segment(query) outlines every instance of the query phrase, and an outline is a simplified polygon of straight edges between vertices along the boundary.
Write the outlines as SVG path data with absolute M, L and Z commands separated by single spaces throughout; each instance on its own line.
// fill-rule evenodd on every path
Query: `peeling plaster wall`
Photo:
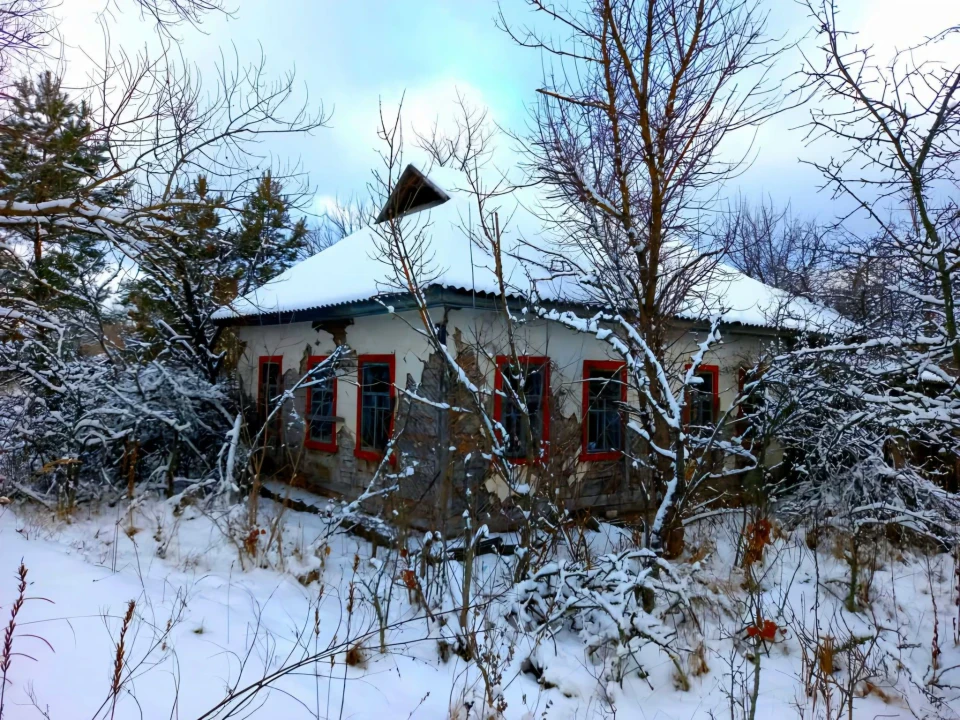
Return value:
M 285 387 L 292 387 L 304 372 L 307 355 L 329 355 L 341 339 L 357 354 L 393 354 L 396 359 L 396 383 L 401 389 L 421 385 L 419 393 L 433 401 L 456 402 L 455 387 L 448 387 L 440 357 L 432 356 L 427 342 L 409 326 L 418 327 L 419 319 L 415 312 L 360 317 L 345 326 L 330 330 L 317 329 L 310 323 L 240 327 L 237 334 L 246 346 L 238 367 L 244 392 L 252 404 L 256 397 L 259 356 L 281 356 Z M 616 507 L 636 501 L 622 484 L 623 471 L 618 461 L 578 463 L 583 360 L 617 359 L 605 343 L 588 334 L 574 332 L 555 323 L 534 319 L 520 327 L 517 348 L 523 354 L 551 358 L 551 444 L 567 457 L 569 467 L 557 469 L 557 475 L 567 477 L 566 498 L 578 498 L 576 505 Z M 401 497 L 421 514 L 445 505 L 449 516 L 458 516 L 465 501 L 455 490 L 464 486 L 465 478 L 484 474 L 483 462 L 478 456 L 465 464 L 461 448 L 450 450 L 475 436 L 480 427 L 462 415 L 457 427 L 449 428 L 444 411 L 419 403 L 404 403 L 399 392 L 398 412 L 405 427 L 398 449 L 420 459 L 415 474 L 403 481 Z M 341 368 L 342 375 L 337 384 L 337 454 L 303 448 L 303 415 L 307 391 L 300 390 L 284 410 L 288 454 L 301 482 L 315 490 L 354 496 L 367 486 L 377 464 L 354 457 L 357 417 L 356 359 L 352 354 Z M 507 345 L 503 321 L 497 314 L 483 310 L 451 310 L 446 314 L 448 351 L 465 353 L 475 378 L 492 390 L 495 369 L 487 357 L 505 353 Z M 720 408 L 724 412 L 736 398 L 739 368 L 751 365 L 771 333 L 731 327 L 723 332 L 724 342 L 707 353 L 704 363 L 720 367 Z M 679 365 L 687 362 L 706 332 L 679 323 L 671 341 L 671 356 Z M 443 321 L 443 311 L 435 310 L 434 320 Z M 478 357 L 471 351 L 478 346 L 484 350 Z M 452 458 L 454 462 L 449 474 L 443 475 Z
M 576 332 L 549 321 L 533 320 L 521 327 L 518 336 L 519 352 L 528 355 L 549 357 L 553 367 L 552 384 L 564 384 L 569 391 L 566 395 L 567 403 L 561 411 L 564 416 L 579 415 L 582 401 L 581 383 L 584 360 L 614 360 L 618 359 L 606 343 L 589 334 Z M 735 328 L 721 328 L 723 343 L 715 346 L 705 356 L 704 364 L 720 366 L 720 410 L 728 409 L 738 393 L 738 372 L 741 367 L 750 367 L 772 334 L 759 329 L 751 331 Z M 492 313 L 478 310 L 460 310 L 450 312 L 450 337 L 458 329 L 466 342 L 483 346 L 489 354 L 503 354 L 506 338 L 502 321 Z M 672 359 L 679 364 L 686 363 L 706 334 L 705 329 L 697 333 L 691 324 L 678 325 L 670 341 Z M 493 378 L 492 363 L 484 363 L 483 370 L 487 377 Z
M 338 453 L 330 453 L 302 448 L 306 389 L 298 389 L 293 407 L 284 407 L 285 439 L 297 473 L 308 487 L 350 495 L 364 490 L 376 467 L 375 463 L 355 457 L 357 406 L 356 356 L 351 354 L 342 365 L 342 377 L 338 378 L 336 413 L 344 421 L 337 423 Z M 285 388 L 292 388 L 304 373 L 308 355 L 329 355 L 338 346 L 333 334 L 305 322 L 285 325 L 245 326 L 238 328 L 238 335 L 245 348 L 238 365 L 242 390 L 251 406 L 256 400 L 260 355 L 281 356 Z M 428 349 L 426 343 L 397 316 L 379 315 L 359 319 L 345 328 L 345 342 L 358 354 L 394 354 L 396 361 L 396 383 L 404 388 L 409 376 L 419 383 Z M 419 321 L 416 315 L 404 318 L 409 322 Z
M 551 446 L 575 458 L 582 440 L 581 428 L 583 365 L 584 360 L 615 360 L 619 359 L 609 346 L 591 334 L 579 333 L 550 321 L 532 319 L 521 325 L 517 334 L 518 354 L 549 357 L 551 364 Z M 555 470 L 556 475 L 568 478 L 562 495 L 570 507 L 589 508 L 636 508 L 641 501 L 635 486 L 624 480 L 629 472 L 622 461 L 575 462 L 575 468 Z M 739 393 L 739 370 L 753 366 L 765 345 L 774 336 L 769 330 L 734 327 L 721 328 L 722 343 L 713 346 L 704 359 L 704 364 L 719 366 L 719 401 L 721 414 L 729 408 Z M 449 337 L 463 337 L 463 343 L 482 346 L 487 356 L 503 355 L 506 344 L 505 326 L 499 315 L 484 310 L 460 310 L 449 313 Z M 678 322 L 669 341 L 670 359 L 681 370 L 705 338 L 707 330 L 687 323 Z M 480 366 L 489 387 L 494 376 L 493 363 L 484 358 Z M 502 498 L 508 493 L 505 487 L 492 488 Z

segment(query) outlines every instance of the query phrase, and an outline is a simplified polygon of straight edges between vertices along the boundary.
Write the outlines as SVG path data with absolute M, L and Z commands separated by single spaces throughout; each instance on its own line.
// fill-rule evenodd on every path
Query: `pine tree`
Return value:
M 0 202 L 14 201 L 40 203 L 76 197 L 79 189 L 96 182 L 108 158 L 107 148 L 94 133 L 89 108 L 85 103 L 74 103 L 61 91 L 61 79 L 46 71 L 34 81 L 25 78 L 18 82 L 6 116 L 0 124 Z M 84 302 L 85 280 L 104 271 L 105 247 L 101 237 L 35 224 L 24 224 L 22 228 L 8 229 L 6 239 L 27 261 L 16 277 L 7 277 L 7 288 L 37 304 L 55 303 L 62 307 L 75 307 Z M 105 184 L 91 195 L 92 200 L 106 204 L 117 202 L 125 193 L 128 187 Z
M 259 180 L 254 191 L 244 205 L 237 242 L 238 286 L 241 295 L 261 285 L 274 277 L 295 262 L 299 250 L 306 240 L 307 228 L 303 217 L 294 223 L 290 217 L 290 201 L 283 193 L 282 184 L 268 172 Z
M 29 223 L 4 226 L 0 242 L 0 370 L 4 381 L 62 393 L 63 383 L 58 373 L 79 351 L 82 342 L 103 337 L 106 300 L 111 291 L 105 275 L 110 251 L 102 237 L 51 224 Z M 87 104 L 72 102 L 62 90 L 60 79 L 48 72 L 33 80 L 25 78 L 17 83 L 15 94 L 5 102 L 0 127 L 0 204 L 15 202 L 42 203 L 71 200 L 82 193 L 102 203 L 119 203 L 129 188 L 103 181 L 102 172 L 108 158 L 108 149 L 95 133 Z
M 111 253 L 104 237 L 51 223 L 26 222 L 4 226 L 0 240 L 0 382 L 19 391 L 4 397 L 0 414 L 0 453 L 22 451 L 43 477 L 58 477 L 72 484 L 90 443 L 82 434 L 93 432 L 104 447 L 110 432 L 102 432 L 99 421 L 91 416 L 91 392 L 115 386 L 118 368 L 111 357 L 91 361 L 83 356 L 83 344 L 105 338 L 106 302 L 111 292 L 108 269 Z M 82 194 L 94 201 L 115 204 L 121 201 L 128 187 L 105 182 L 102 173 L 108 159 L 107 147 L 94 133 L 88 106 L 72 102 L 61 89 L 60 79 L 46 72 L 34 80 L 22 79 L 0 111 L 0 204 L 69 202 Z
M 304 220 L 291 221 L 289 200 L 282 194 L 282 184 L 267 174 L 261 178 L 244 204 L 238 222 L 232 224 L 222 197 L 211 195 L 206 178 L 200 176 L 191 188 L 177 190 L 176 197 L 189 202 L 175 214 L 175 232 L 158 236 L 143 249 L 137 260 L 137 275 L 123 285 L 123 292 L 129 315 L 137 325 L 141 339 L 152 346 L 154 355 L 164 354 L 197 367 L 211 383 L 217 380 L 224 361 L 223 336 L 224 328 L 213 323 L 210 318 L 217 309 L 272 278 L 294 262 L 306 235 Z

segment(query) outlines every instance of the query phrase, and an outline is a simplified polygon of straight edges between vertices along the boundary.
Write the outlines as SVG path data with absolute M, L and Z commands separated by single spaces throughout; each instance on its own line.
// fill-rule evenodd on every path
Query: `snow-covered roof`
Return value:
M 222 321 L 316 310 L 378 299 L 399 293 L 392 268 L 383 256 L 383 241 L 373 227 L 365 227 L 328 248 L 286 270 L 271 281 L 215 312 L 214 320 Z M 498 285 L 492 257 L 465 232 L 479 224 L 475 197 L 469 192 L 463 174 L 446 168 L 433 168 L 426 179 L 432 197 L 413 222 L 429 234 L 430 242 L 424 274 L 430 286 L 451 290 L 497 295 Z M 759 327 L 781 327 L 824 330 L 844 321 L 834 311 L 802 299 L 789 297 L 786 293 L 759 282 L 730 267 L 721 264 L 696 290 L 679 317 L 696 321 L 722 311 L 724 321 Z M 497 197 L 501 218 L 509 218 L 509 232 L 516 240 L 503 258 L 505 281 L 520 292 L 535 282 L 539 296 L 546 301 L 578 303 L 584 296 L 575 277 L 548 278 L 531 255 L 531 240 L 542 233 L 542 219 L 529 209 L 530 198 L 514 195 Z M 437 203 L 433 190 L 450 199 Z

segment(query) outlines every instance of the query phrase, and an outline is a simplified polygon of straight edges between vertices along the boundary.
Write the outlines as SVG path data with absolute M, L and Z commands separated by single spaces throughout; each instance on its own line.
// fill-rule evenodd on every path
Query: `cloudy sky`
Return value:
M 273 141 L 267 148 L 280 160 L 299 158 L 318 191 L 318 209 L 331 197 L 365 193 L 365 184 L 376 161 L 378 102 L 394 109 L 403 92 L 406 122 L 426 130 L 434 121 L 449 122 L 457 89 L 474 103 L 486 106 L 497 123 L 521 131 L 541 76 L 541 59 L 535 51 L 518 48 L 493 24 L 498 4 L 490 0 L 234 0 L 235 18 L 209 16 L 201 28 L 180 28 L 180 50 L 203 70 L 212 70 L 222 51 L 239 53 L 241 58 L 257 58 L 262 48 L 272 71 L 278 74 L 294 68 L 302 91 L 334 111 L 329 129 L 320 129 L 313 136 Z M 801 127 L 808 111 L 801 109 L 780 115 L 761 128 L 754 141 L 755 163 L 727 192 L 756 200 L 767 194 L 780 204 L 790 200 L 795 212 L 813 215 L 830 213 L 829 202 L 817 191 L 818 175 L 799 162 L 825 149 L 805 146 Z M 907 45 L 960 20 L 955 0 L 839 0 L 844 26 L 858 31 L 884 58 L 893 47 Z M 103 39 L 95 19 L 107 0 L 66 0 L 59 9 L 62 32 L 69 45 L 67 60 L 69 73 L 81 73 L 86 56 L 102 54 Z M 770 34 L 797 41 L 809 31 L 805 10 L 792 0 L 768 0 Z M 113 13 L 113 42 L 131 50 L 157 42 L 151 25 L 131 10 Z M 517 22 L 531 21 L 522 0 L 501 0 L 506 15 Z M 785 78 L 800 65 L 799 54 L 793 53 L 784 58 L 777 71 Z

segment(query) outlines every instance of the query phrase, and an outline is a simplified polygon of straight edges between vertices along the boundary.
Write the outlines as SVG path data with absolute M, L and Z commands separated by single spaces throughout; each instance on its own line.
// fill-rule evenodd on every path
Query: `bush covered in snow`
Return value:
M 195 483 L 217 476 L 216 458 L 232 421 L 231 400 L 224 386 L 212 384 L 192 368 L 155 361 L 143 364 L 117 364 L 105 355 L 80 357 L 60 367 L 56 392 L 38 392 L 36 387 L 28 385 L 20 392 L 0 395 L 0 417 L 5 425 L 0 430 L 0 449 L 6 466 L 1 488 L 10 495 L 22 492 L 33 498 L 65 507 L 96 498 L 111 498 L 135 485 L 138 492 L 182 490 L 184 482 Z

